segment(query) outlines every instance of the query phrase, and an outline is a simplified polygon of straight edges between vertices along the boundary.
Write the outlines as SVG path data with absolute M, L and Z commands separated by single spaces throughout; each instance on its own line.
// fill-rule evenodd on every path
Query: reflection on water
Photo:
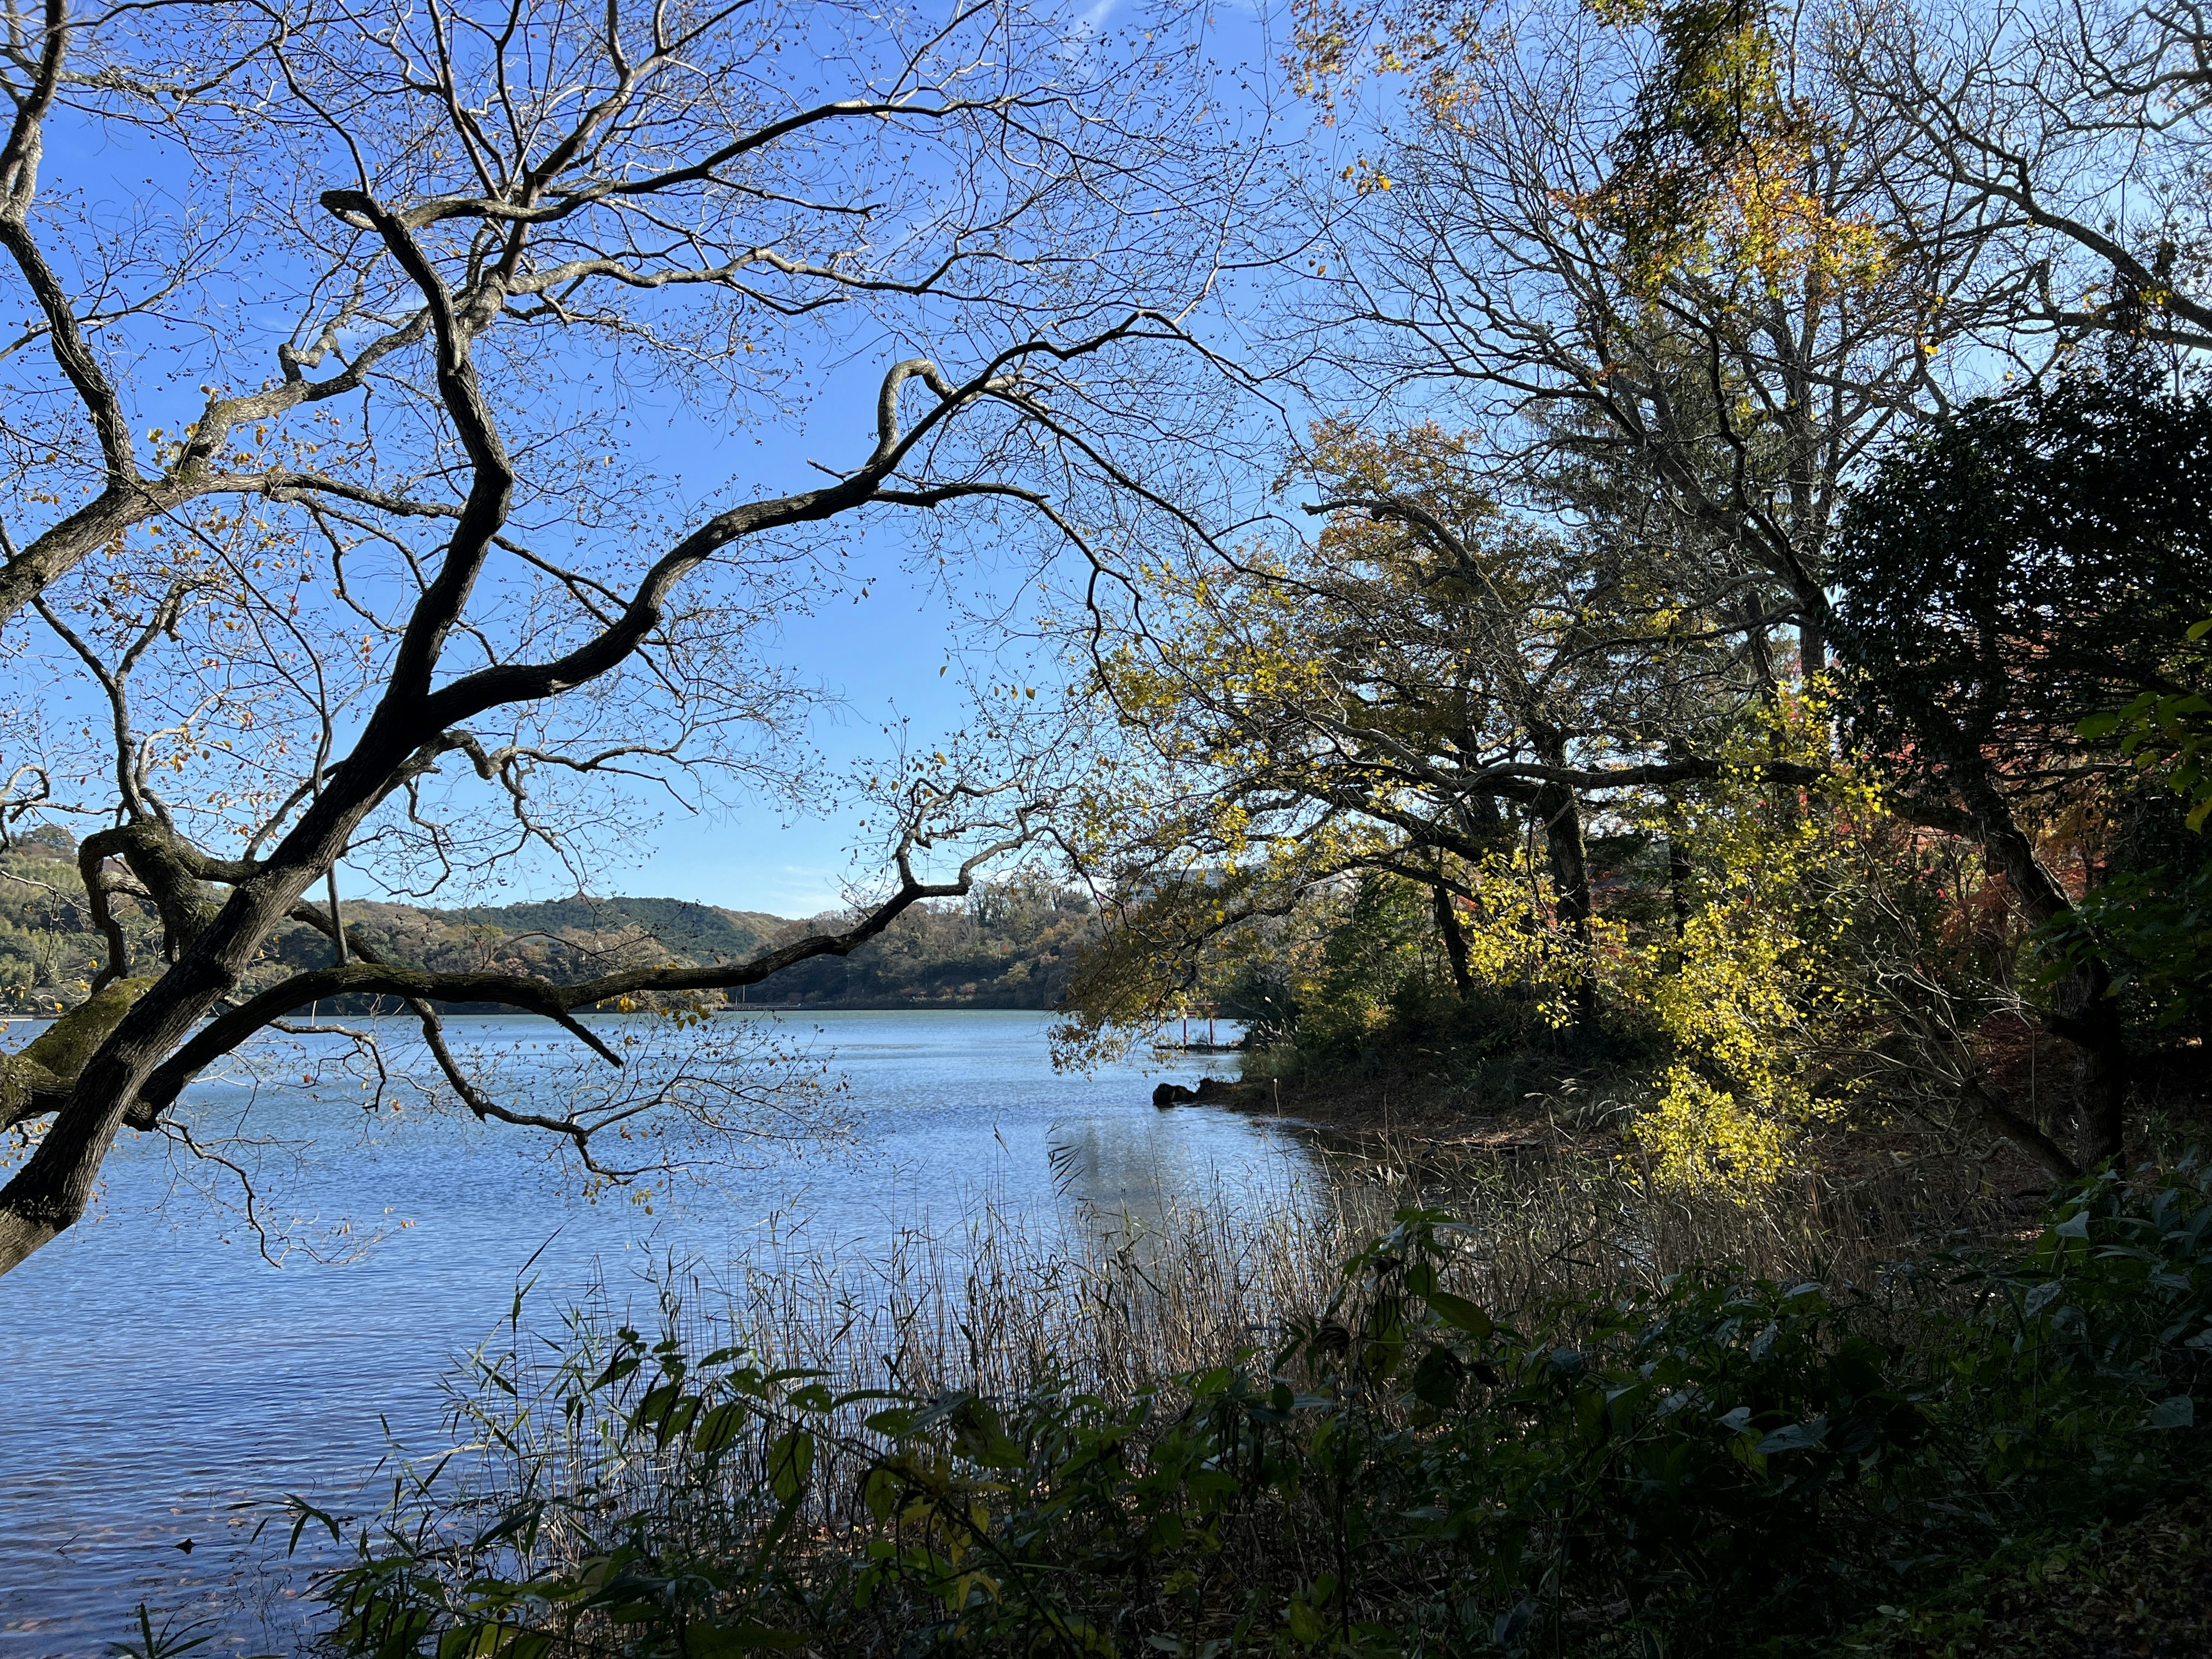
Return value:
M 1040 1014 L 826 1012 L 784 1027 L 796 1039 L 821 1028 L 848 1087 L 821 1097 L 848 1133 L 840 1147 L 776 1147 L 765 1163 L 652 1214 L 617 1193 L 589 1203 L 539 1136 L 428 1109 L 418 1097 L 371 1117 L 331 1038 L 269 1054 L 259 1079 L 208 1085 L 193 1109 L 206 1134 L 231 1134 L 276 1218 L 337 1246 L 383 1233 L 357 1261 L 263 1263 L 235 1215 L 215 1215 L 191 1189 L 207 1170 L 151 1137 L 126 1135 L 111 1158 L 99 1213 L 0 1282 L 0 1366 L 9 1407 L 0 1430 L 0 1659 L 99 1654 L 128 1632 L 136 1604 L 213 1623 L 213 1653 L 278 1648 L 296 1622 L 297 1576 L 264 1571 L 270 1541 L 250 1537 L 286 1492 L 341 1506 L 356 1498 L 392 1433 L 419 1444 L 436 1432 L 443 1358 L 477 1342 L 508 1308 L 519 1271 L 535 1255 L 536 1304 L 557 1307 L 599 1279 L 651 1299 L 639 1267 L 672 1251 L 710 1264 L 797 1249 L 840 1261 L 876 1254 L 902 1225 L 952 1232 L 976 1202 L 1042 1221 L 1081 1201 L 1146 1221 L 1176 1201 L 1261 1202 L 1279 1195 L 1309 1167 L 1304 1152 L 1276 1126 L 1210 1109 L 1153 1109 L 1149 1081 L 1133 1066 L 1075 1079 L 1051 1073 Z M 544 1026 L 492 1018 L 454 1022 L 454 1038 L 544 1091 L 599 1085 L 541 1041 Z
M 1050 1138 L 1050 1158 L 1063 1194 L 1078 1204 L 1143 1223 L 1162 1222 L 1170 1203 L 1201 1200 L 1224 1174 L 1233 1180 L 1239 1170 L 1222 1170 L 1219 1146 L 1186 1124 L 1173 1124 L 1171 1133 L 1162 1133 L 1162 1118 L 1176 1115 L 1152 1111 L 1149 1119 L 1129 1113 L 1056 1122 Z M 1270 1193 L 1280 1190 L 1279 1178 L 1264 1183 Z

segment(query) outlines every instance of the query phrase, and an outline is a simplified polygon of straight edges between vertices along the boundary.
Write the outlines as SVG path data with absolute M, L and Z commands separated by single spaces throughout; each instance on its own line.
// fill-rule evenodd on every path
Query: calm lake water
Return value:
M 392 1436 L 418 1448 L 437 1440 L 441 1371 L 499 1324 L 532 1256 L 532 1305 L 552 1316 L 599 1284 L 651 1306 L 650 1266 L 672 1255 L 702 1268 L 803 1252 L 819 1261 L 875 1258 L 905 1225 L 951 1233 L 981 1204 L 1048 1228 L 1085 1202 L 1144 1213 L 1176 1200 L 1267 1204 L 1319 1179 L 1306 1152 L 1279 1126 L 1212 1109 L 1153 1109 L 1151 1077 L 1133 1064 L 1086 1077 L 1054 1074 L 1039 1013 L 839 1012 L 788 1017 L 780 1030 L 830 1066 L 818 1109 L 842 1121 L 842 1145 L 793 1145 L 648 1212 L 618 1193 L 590 1203 L 538 1134 L 434 1109 L 400 1090 L 398 1109 L 366 1115 L 336 1038 L 305 1038 L 257 1054 L 245 1073 L 199 1089 L 188 1118 L 204 1140 L 230 1133 L 271 1216 L 332 1256 L 382 1233 L 356 1261 L 264 1262 L 237 1213 L 213 1208 L 194 1183 L 235 1196 L 235 1182 L 150 1137 L 126 1133 L 111 1158 L 98 1213 L 0 1282 L 0 1659 L 96 1655 L 134 1631 L 137 1604 L 218 1638 L 199 1653 L 289 1650 L 302 1615 L 301 1572 L 270 1570 L 273 1535 L 251 1536 L 288 1492 L 355 1509 Z M 454 1045 L 501 1064 L 512 1099 L 599 1085 L 533 1022 L 455 1020 Z M 610 1019 L 595 1029 L 665 1042 L 665 1027 Z M 37 1028 L 16 1021 L 0 1041 L 16 1047 Z M 1203 1060 L 1169 1073 L 1192 1082 Z

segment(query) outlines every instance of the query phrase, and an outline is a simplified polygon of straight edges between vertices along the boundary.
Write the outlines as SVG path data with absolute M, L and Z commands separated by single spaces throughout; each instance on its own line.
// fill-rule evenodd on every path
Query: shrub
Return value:
M 617 1332 L 611 1351 L 565 1366 L 548 1395 L 576 1456 L 535 1462 L 523 1487 L 466 1512 L 426 1481 L 328 1586 L 348 1653 L 703 1655 L 799 1647 L 826 1654 L 1421 1654 L 1795 1652 L 1933 1585 L 2016 1533 L 2122 1513 L 2197 1465 L 2212 1338 L 2212 1179 L 2188 1167 L 2149 1185 L 2102 1176 L 2065 1194 L 2026 1249 L 1960 1249 L 1902 1265 L 1862 1286 L 1753 1279 L 1717 1267 L 1680 1273 L 1647 1290 L 1560 1300 L 1519 1331 L 1449 1286 L 1472 1282 L 1465 1243 L 1444 1215 L 1413 1209 L 1345 1265 L 1330 1298 L 1272 1344 L 1113 1396 L 1047 1368 L 1014 1391 L 847 1389 L 731 1347 L 691 1360 L 680 1340 Z

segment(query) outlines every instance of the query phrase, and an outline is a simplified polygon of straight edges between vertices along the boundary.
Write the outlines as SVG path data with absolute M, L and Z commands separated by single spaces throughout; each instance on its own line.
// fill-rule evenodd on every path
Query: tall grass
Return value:
M 1047 1218 L 986 1205 L 955 1230 L 908 1226 L 878 1255 L 853 1260 L 790 1246 L 714 1273 L 699 1263 L 665 1263 L 642 1319 L 605 1289 L 548 1326 L 519 1294 L 508 1322 L 450 1377 L 455 1445 L 404 1467 L 391 1510 L 363 1546 L 378 1567 L 342 1581 L 355 1650 L 412 1653 L 489 1583 L 539 1587 L 599 1571 L 609 1559 L 720 1563 L 704 1597 L 817 1606 L 842 1595 L 821 1577 L 852 1574 L 883 1519 L 872 1485 L 898 1437 L 876 1416 L 886 1401 L 1088 1401 L 1079 1412 L 1110 1417 L 1137 1401 L 1152 1424 L 1193 1408 L 1193 1380 L 1291 1351 L 1344 1312 L 1346 1263 L 1412 1206 L 1455 1217 L 1437 1283 L 1508 1324 L 1539 1328 L 1562 1308 L 1654 1296 L 1693 1264 L 1728 1262 L 1752 1280 L 1871 1281 L 1883 1261 L 1990 1213 L 1976 1170 L 1942 1161 L 1899 1165 L 1857 1184 L 1796 1182 L 1761 1194 L 1661 1194 L 1625 1164 L 1562 1155 L 1449 1157 L 1389 1145 L 1331 1162 L 1326 1182 L 1135 1213 L 1081 1206 Z M 513 1620 L 567 1632 L 548 1652 L 623 1651 L 616 1627 L 534 1591 L 518 1594 Z M 898 1647 L 915 1608 L 884 1603 L 853 1650 Z M 741 1407 L 747 1430 L 701 1450 L 699 1426 L 720 1404 Z M 784 1586 L 724 1583 L 716 1573 L 769 1572 Z
M 1144 1214 L 1081 1205 L 1045 1218 L 987 1202 L 951 1230 L 917 1222 L 896 1230 L 880 1255 L 854 1259 L 788 1244 L 728 1266 L 670 1261 L 655 1277 L 661 1333 L 700 1352 L 740 1340 L 763 1366 L 817 1372 L 833 1389 L 1015 1395 L 1048 1375 L 1110 1400 L 1275 1343 L 1319 1314 L 1339 1288 L 1341 1266 L 1411 1206 L 1450 1214 L 1455 1224 L 1454 1287 L 1510 1322 L 1533 1320 L 1564 1301 L 1654 1289 L 1692 1264 L 1729 1264 L 1757 1279 L 1866 1282 L 1888 1261 L 1998 1215 L 1970 1166 L 1932 1160 L 1850 1184 L 1809 1177 L 1755 1194 L 1661 1193 L 1624 1163 L 1571 1156 L 1437 1156 L 1410 1143 L 1325 1158 L 1325 1182 L 1164 1203 Z M 513 1322 L 451 1377 L 458 1425 L 476 1424 L 489 1449 L 514 1434 L 492 1421 L 516 1384 L 546 1385 L 553 1352 Z M 605 1286 L 575 1309 L 561 1310 L 564 1353 L 599 1353 L 620 1321 Z M 525 1425 L 533 1434 L 550 1427 L 539 1413 Z

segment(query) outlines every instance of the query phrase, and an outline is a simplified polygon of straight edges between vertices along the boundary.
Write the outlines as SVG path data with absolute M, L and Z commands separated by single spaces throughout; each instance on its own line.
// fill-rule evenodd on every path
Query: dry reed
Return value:
M 841 1259 L 792 1243 L 717 1274 L 700 1264 L 672 1264 L 657 1277 L 660 1334 L 693 1354 L 740 1341 L 762 1366 L 818 1371 L 831 1390 L 1015 1396 L 1048 1379 L 1117 1401 L 1178 1376 L 1271 1348 L 1326 1305 L 1346 1260 L 1411 1205 L 1448 1212 L 1460 1221 L 1457 1288 L 1510 1322 L 1534 1322 L 1565 1300 L 1649 1287 L 1694 1262 L 1733 1262 L 1759 1278 L 1859 1279 L 1976 1211 L 1980 1190 L 1972 1167 L 1935 1162 L 1900 1166 L 1855 1183 L 1789 1182 L 1762 1195 L 1661 1194 L 1620 1163 L 1568 1155 L 1457 1158 L 1442 1164 L 1414 1147 L 1327 1160 L 1324 1182 L 1202 1203 L 1164 1203 L 1146 1216 L 1078 1206 L 1046 1218 L 983 1204 L 955 1231 L 910 1224 L 877 1258 Z M 568 1314 L 565 1340 L 550 1345 L 518 1328 L 454 1379 L 455 1426 L 464 1431 L 468 1509 L 511 1501 L 519 1492 L 623 1492 L 626 1504 L 650 1510 L 659 1460 L 615 1423 L 547 1409 L 560 1385 L 603 1365 L 621 1312 L 605 1291 Z M 814 1510 L 818 1524 L 838 1527 L 876 1446 L 855 1407 L 820 1440 Z M 740 1464 L 736 1483 L 758 1479 Z

